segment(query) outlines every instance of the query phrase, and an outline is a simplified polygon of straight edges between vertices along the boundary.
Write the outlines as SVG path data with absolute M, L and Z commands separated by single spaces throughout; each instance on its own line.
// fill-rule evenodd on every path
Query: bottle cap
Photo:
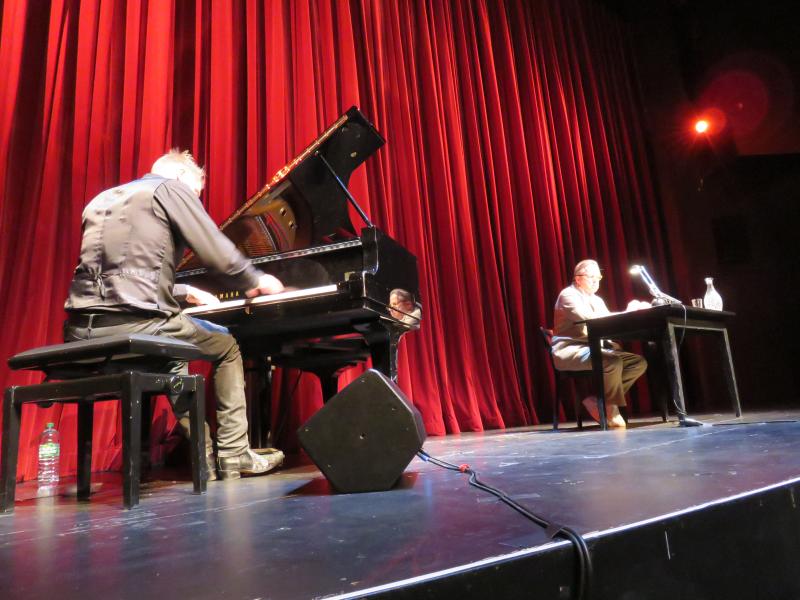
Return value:
M 49 428 L 54 428 L 54 423 L 50 422 L 46 424 L 46 427 Z

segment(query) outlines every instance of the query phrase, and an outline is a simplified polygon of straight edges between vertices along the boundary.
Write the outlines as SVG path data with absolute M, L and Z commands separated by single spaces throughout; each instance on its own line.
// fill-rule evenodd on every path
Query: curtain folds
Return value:
M 405 337 L 400 352 L 400 385 L 420 409 L 429 434 L 529 425 L 548 418 L 553 384 L 537 327 L 550 323 L 553 301 L 579 259 L 595 256 L 606 269 L 603 296 L 615 308 L 635 292 L 626 273 L 629 262 L 643 261 L 658 273 L 666 267 L 667 243 L 648 163 L 641 114 L 622 28 L 591 0 L 268 0 L 146 0 L 124 3 L 113 0 L 7 0 L 1 3 L 0 85 L 0 298 L 5 316 L 0 335 L 0 380 L 4 386 L 38 381 L 36 374 L 9 372 L 4 359 L 24 349 L 60 341 L 63 301 L 78 252 L 81 208 L 99 191 L 147 172 L 154 159 L 171 147 L 189 148 L 209 173 L 202 202 L 219 223 L 350 105 L 358 105 L 389 142 L 351 178 L 350 189 L 374 222 L 418 257 L 424 315 L 422 330 Z M 293 446 L 293 431 L 321 405 L 317 382 L 292 372 L 276 376 L 273 418 L 282 422 L 279 444 Z M 74 472 L 75 415 L 70 408 L 25 408 L 19 471 L 26 479 L 35 476 L 37 436 L 47 421 L 56 421 L 64 444 L 62 474 Z M 93 468 L 101 470 L 119 466 L 118 410 L 111 402 L 96 409 Z M 174 422 L 162 402 L 155 434 L 166 434 Z

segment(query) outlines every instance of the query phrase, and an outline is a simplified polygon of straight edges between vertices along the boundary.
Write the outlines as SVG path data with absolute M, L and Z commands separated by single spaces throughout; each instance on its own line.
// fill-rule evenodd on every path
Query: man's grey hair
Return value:
M 396 288 L 390 291 L 390 296 L 395 295 L 400 302 L 404 302 L 413 303 L 414 301 L 413 295 L 408 291 L 404 289 L 400 288 Z
M 198 165 L 192 155 L 186 150 L 173 149 L 156 160 L 151 168 L 151 172 L 166 178 L 173 179 L 178 179 L 182 173 L 187 173 L 193 176 L 201 183 L 205 181 L 205 170 Z
M 585 274 L 585 272 L 590 265 L 593 265 L 599 267 L 597 261 L 590 259 L 585 259 L 577 263 L 574 269 L 573 276 L 576 277 Z

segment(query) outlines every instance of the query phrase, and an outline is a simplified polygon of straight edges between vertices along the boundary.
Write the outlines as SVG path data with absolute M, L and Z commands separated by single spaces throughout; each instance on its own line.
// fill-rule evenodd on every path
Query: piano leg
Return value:
M 321 367 L 311 370 L 319 379 L 321 386 L 323 401 L 325 403 L 338 393 L 338 380 L 341 367 L 337 365 L 337 366 L 327 368 Z
M 270 446 L 271 422 L 271 402 L 272 372 L 269 357 L 257 356 L 255 357 L 247 357 L 244 362 L 245 367 L 248 427 L 248 435 L 251 447 L 256 448 L 265 448 Z
M 355 325 L 355 329 L 361 333 L 369 346 L 373 368 L 381 372 L 393 381 L 397 381 L 397 351 L 400 340 L 407 329 L 390 322 L 380 321 L 378 322 L 371 322 L 361 325 Z

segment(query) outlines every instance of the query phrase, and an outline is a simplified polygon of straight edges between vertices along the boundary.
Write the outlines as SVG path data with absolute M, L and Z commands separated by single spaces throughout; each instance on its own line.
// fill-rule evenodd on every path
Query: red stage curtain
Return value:
M 63 301 L 78 252 L 81 209 L 98 191 L 143 174 L 161 153 L 172 146 L 190 149 L 209 170 L 203 202 L 219 222 L 350 105 L 357 104 L 389 141 L 352 179 L 350 187 L 374 222 L 416 254 L 419 260 L 424 317 L 423 328 L 403 341 L 399 383 L 420 409 L 430 434 L 534 424 L 539 410 L 547 419 L 553 386 L 537 328 L 551 321 L 551 306 L 578 259 L 595 256 L 606 268 L 604 296 L 615 307 L 633 293 L 625 267 L 635 259 L 663 269 L 666 247 L 623 30 L 614 19 L 588 0 L 352 1 L 322 0 L 265 1 L 147 0 L 126 3 L 113 0 L 2 1 L 0 49 L 0 224 L 0 296 L 4 317 L 0 337 L 0 380 L 4 386 L 39 380 L 34 374 L 8 372 L 4 358 L 27 348 L 60 341 Z M 71 408 L 28 408 L 22 425 L 20 475 L 35 476 L 37 436 L 47 421 L 55 420 L 64 440 L 63 474 L 74 472 L 75 414 Z M 319 393 L 310 377 L 288 373 L 274 382 L 290 405 L 283 432 L 292 431 L 320 406 Z M 94 469 L 109 469 L 119 465 L 118 410 L 111 404 L 97 408 Z

